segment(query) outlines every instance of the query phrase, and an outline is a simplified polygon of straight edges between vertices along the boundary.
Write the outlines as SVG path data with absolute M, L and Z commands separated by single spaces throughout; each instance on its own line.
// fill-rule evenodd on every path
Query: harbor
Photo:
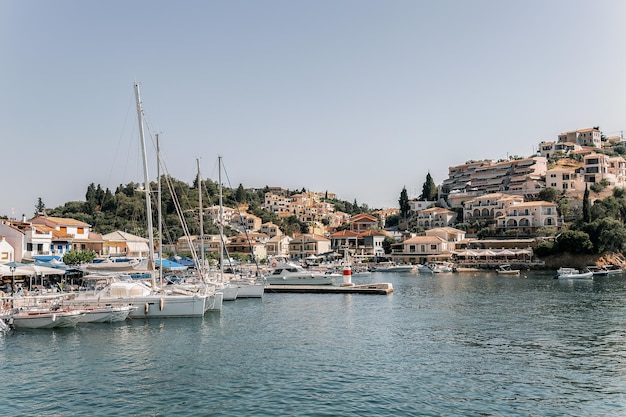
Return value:
M 210 312 L 198 318 L 132 319 L 117 323 L 83 323 L 74 328 L 20 330 L 0 335 L 0 373 L 5 376 L 0 415 L 46 415 L 67 416 L 88 414 L 150 416 L 195 415 L 227 416 L 296 415 L 370 415 L 383 416 L 493 415 L 504 416 L 535 415 L 602 416 L 624 414 L 626 390 L 623 338 L 624 304 L 626 297 L 626 278 L 622 275 L 585 281 L 554 280 L 551 272 L 523 271 L 521 276 L 498 275 L 493 272 L 433 274 L 372 273 L 370 277 L 359 279 L 359 284 L 389 282 L 394 288 L 393 296 L 346 295 L 341 297 L 311 293 L 266 293 L 262 299 L 240 299 L 225 304 L 221 312 Z

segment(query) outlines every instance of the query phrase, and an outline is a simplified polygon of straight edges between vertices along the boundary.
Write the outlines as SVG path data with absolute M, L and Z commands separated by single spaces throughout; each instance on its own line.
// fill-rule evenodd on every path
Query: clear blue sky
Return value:
M 139 81 L 150 136 L 160 132 L 162 150 L 170 175 L 191 184 L 196 173 L 196 158 L 201 158 L 202 177 L 217 180 L 216 161 L 222 155 L 231 186 L 257 187 L 272 186 L 335 192 L 339 198 L 376 208 L 397 207 L 400 192 L 405 185 L 411 198 L 417 196 L 429 171 L 437 184 L 447 177 L 448 167 L 473 159 L 531 156 L 541 140 L 555 140 L 560 132 L 596 126 L 611 136 L 626 128 L 626 2 L 621 0 L 461 1 L 442 0 L 192 1 L 0 1 L 0 147 L 3 179 L 0 191 L 0 215 L 31 217 L 39 196 L 50 209 L 72 200 L 83 201 L 90 182 L 114 190 L 120 184 L 142 181 L 132 84 Z M 156 167 L 152 161 L 150 177 L 156 179 Z

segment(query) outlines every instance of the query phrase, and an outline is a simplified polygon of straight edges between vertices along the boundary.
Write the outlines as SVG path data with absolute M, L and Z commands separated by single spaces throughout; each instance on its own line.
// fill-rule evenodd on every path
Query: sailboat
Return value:
M 144 130 L 143 114 L 140 97 L 139 87 L 135 82 L 134 87 L 136 101 L 143 161 L 146 202 L 147 223 L 149 248 L 148 269 L 150 273 L 150 285 L 122 276 L 98 276 L 90 278 L 104 280 L 105 284 L 102 288 L 88 292 L 78 292 L 72 303 L 76 304 L 115 305 L 129 305 L 134 307 L 128 317 L 133 318 L 201 317 L 209 310 L 220 311 L 222 304 L 222 294 L 215 291 L 212 287 L 205 285 L 199 286 L 194 290 L 175 288 L 169 289 L 157 288 L 155 276 L 154 260 L 155 258 L 150 185 L 149 180 Z M 89 279 L 90 275 L 83 278 Z
M 229 281 L 229 285 L 232 287 L 237 288 L 237 298 L 262 298 L 264 291 L 264 284 L 256 281 L 255 279 L 238 277 Z M 218 158 L 218 179 L 219 201 L 219 206 L 218 225 L 220 237 L 220 279 L 223 283 L 223 277 L 224 271 L 223 267 L 224 261 L 224 247 L 223 220 L 223 199 L 221 174 L 222 170 L 222 159 L 220 155 Z
M 209 281 L 214 286 L 217 291 L 222 293 L 224 301 L 232 301 L 236 300 L 239 291 L 238 287 L 225 282 L 223 278 L 223 239 L 220 240 L 220 273 L 219 280 Z M 197 177 L 199 196 L 199 223 L 200 231 L 201 253 L 200 261 L 198 264 L 200 272 L 203 276 L 207 276 L 205 267 L 204 250 L 203 211 L 202 200 L 202 182 L 200 173 L 199 160 L 197 160 Z M 223 236 L 222 224 L 220 219 L 219 229 L 220 237 Z M 221 184 L 220 182 L 220 207 L 221 205 Z

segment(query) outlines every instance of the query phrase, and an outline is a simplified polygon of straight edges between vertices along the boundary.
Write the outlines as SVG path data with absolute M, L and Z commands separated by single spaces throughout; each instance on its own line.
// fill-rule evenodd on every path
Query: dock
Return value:
M 321 285 L 265 285 L 265 293 L 322 293 L 326 294 L 330 293 L 355 294 L 367 294 L 388 295 L 393 292 L 393 287 L 391 283 L 376 283 L 372 284 L 347 286 Z

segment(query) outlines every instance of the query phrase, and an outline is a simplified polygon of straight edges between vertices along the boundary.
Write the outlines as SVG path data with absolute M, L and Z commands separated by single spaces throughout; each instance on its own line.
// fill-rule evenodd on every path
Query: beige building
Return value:
M 392 258 L 398 262 L 414 264 L 419 263 L 423 264 L 436 259 L 448 259 L 452 256 L 448 246 L 448 242 L 444 239 L 438 236 L 416 236 L 407 239 L 399 243 L 392 245 Z
M 497 218 L 505 214 L 507 207 L 517 203 L 521 203 L 525 200 L 522 196 L 510 195 L 499 193 L 493 193 L 477 197 L 466 202 L 464 206 L 463 213 L 464 222 L 468 223 L 472 223 L 476 221 L 484 221 L 488 224 L 494 224 Z
M 565 132 L 558 135 L 558 142 L 563 143 L 573 143 L 577 144 L 581 146 L 588 147 L 600 148 L 602 145 L 602 134 L 600 130 L 596 128 L 589 128 L 585 129 L 577 130 L 575 131 Z
M 533 201 L 513 204 L 506 207 L 504 214 L 497 217 L 497 227 L 503 231 L 515 230 L 523 234 L 531 234 L 539 228 L 544 227 L 550 228 L 556 231 L 559 224 L 559 219 L 556 204 L 544 201 Z
M 332 251 L 331 250 L 331 241 L 323 236 L 312 234 L 303 234 L 296 237 L 289 242 L 289 253 L 291 258 L 300 259 L 304 259 L 311 255 L 315 256 Z
M 435 207 L 419 210 L 416 214 L 415 219 L 416 225 L 424 229 L 430 229 L 434 227 L 441 227 L 450 226 L 455 223 L 457 214 L 453 211 L 443 208 Z
M 440 188 L 440 195 L 447 200 L 452 207 L 461 207 L 466 201 L 481 195 L 502 192 L 521 195 L 530 194 L 537 194 L 543 187 L 539 180 L 544 177 L 547 170 L 547 159 L 541 155 L 529 158 L 513 159 L 495 162 L 485 160 L 481 161 L 472 161 L 462 165 L 449 167 L 449 176 L 443 182 Z

